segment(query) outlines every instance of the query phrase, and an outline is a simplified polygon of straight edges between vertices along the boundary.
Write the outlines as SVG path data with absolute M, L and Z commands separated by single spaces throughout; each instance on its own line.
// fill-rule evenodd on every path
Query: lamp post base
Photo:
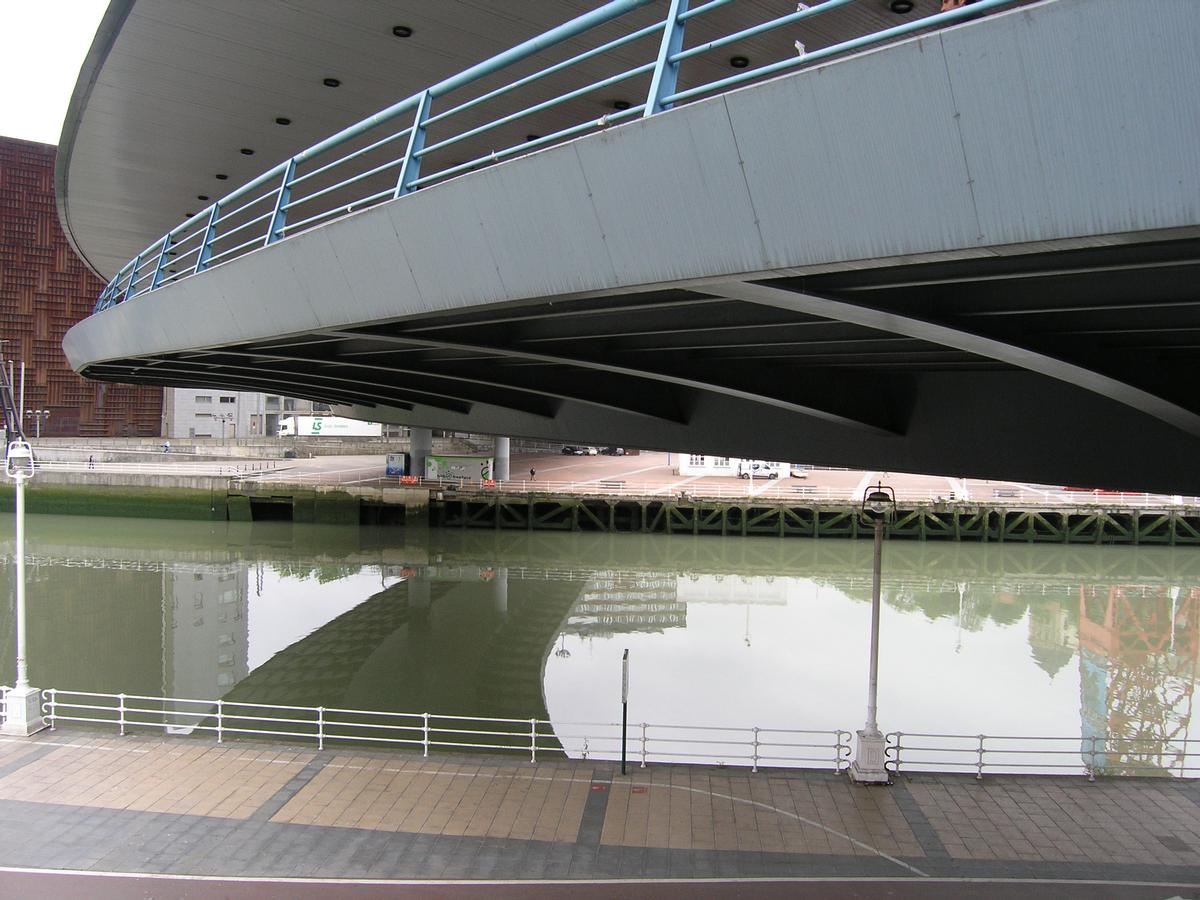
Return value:
M 6 699 L 6 716 L 0 727 L 0 734 L 14 736 L 29 736 L 50 726 L 42 719 L 41 690 L 28 687 L 9 690 Z
M 857 730 L 857 754 L 849 769 L 849 774 L 852 781 L 861 784 L 890 784 L 889 774 L 884 765 L 886 740 L 883 734 L 877 730 L 871 731 Z

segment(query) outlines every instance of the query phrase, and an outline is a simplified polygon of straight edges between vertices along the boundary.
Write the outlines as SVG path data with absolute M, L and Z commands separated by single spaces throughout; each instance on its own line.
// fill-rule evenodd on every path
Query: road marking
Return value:
M 863 473 L 863 476 L 851 494 L 851 498 L 859 498 L 864 497 L 867 489 L 878 473 L 868 471 Z

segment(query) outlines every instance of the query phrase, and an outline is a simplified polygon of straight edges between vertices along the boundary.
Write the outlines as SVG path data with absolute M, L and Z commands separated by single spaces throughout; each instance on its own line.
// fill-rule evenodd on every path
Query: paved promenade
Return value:
M 532 764 L 508 757 L 437 756 L 426 759 L 406 752 L 308 749 L 256 743 L 214 743 L 207 739 L 111 735 L 63 728 L 26 739 L 0 738 L 0 866 L 124 872 L 278 877 L 423 879 L 791 878 L 804 877 L 1073 879 L 1170 884 L 1172 890 L 1135 896 L 1199 896 L 1182 886 L 1200 884 L 1200 784 L 1161 779 L 1085 781 L 1081 778 L 905 776 L 890 788 L 853 786 L 843 775 L 792 772 L 762 773 L 707 767 L 655 766 L 622 776 L 613 764 L 569 761 Z

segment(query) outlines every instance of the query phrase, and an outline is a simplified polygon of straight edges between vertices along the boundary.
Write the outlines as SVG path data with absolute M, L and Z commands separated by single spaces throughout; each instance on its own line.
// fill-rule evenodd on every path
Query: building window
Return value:
M 231 404 L 236 402 L 236 396 L 220 396 L 219 402 L 223 404 Z
M 196 403 L 212 403 L 212 395 L 196 395 L 194 401 Z
M 285 398 L 283 402 L 284 411 L 288 412 L 295 411 L 296 407 L 296 401 L 291 398 Z
M 689 455 L 689 466 L 702 467 L 705 463 L 705 457 L 702 455 Z
M 728 468 L 730 464 L 729 458 L 723 457 L 717 457 L 713 459 L 713 466 L 717 468 Z

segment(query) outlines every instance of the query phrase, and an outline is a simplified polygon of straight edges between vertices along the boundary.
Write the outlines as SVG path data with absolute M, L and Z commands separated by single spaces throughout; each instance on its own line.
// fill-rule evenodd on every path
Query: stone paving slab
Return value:
M 844 775 L 663 765 L 617 774 L 608 762 L 562 760 L 533 764 L 510 757 L 451 755 L 426 759 L 408 752 L 302 749 L 264 744 L 136 735 L 117 738 L 81 730 L 58 730 L 27 738 L 0 739 L 0 865 L 107 871 L 217 875 L 494 879 L 856 876 L 1057 878 L 1200 883 L 1200 784 L 1163 779 L 1086 780 L 1066 777 L 905 776 L 890 788 L 854 786 Z

